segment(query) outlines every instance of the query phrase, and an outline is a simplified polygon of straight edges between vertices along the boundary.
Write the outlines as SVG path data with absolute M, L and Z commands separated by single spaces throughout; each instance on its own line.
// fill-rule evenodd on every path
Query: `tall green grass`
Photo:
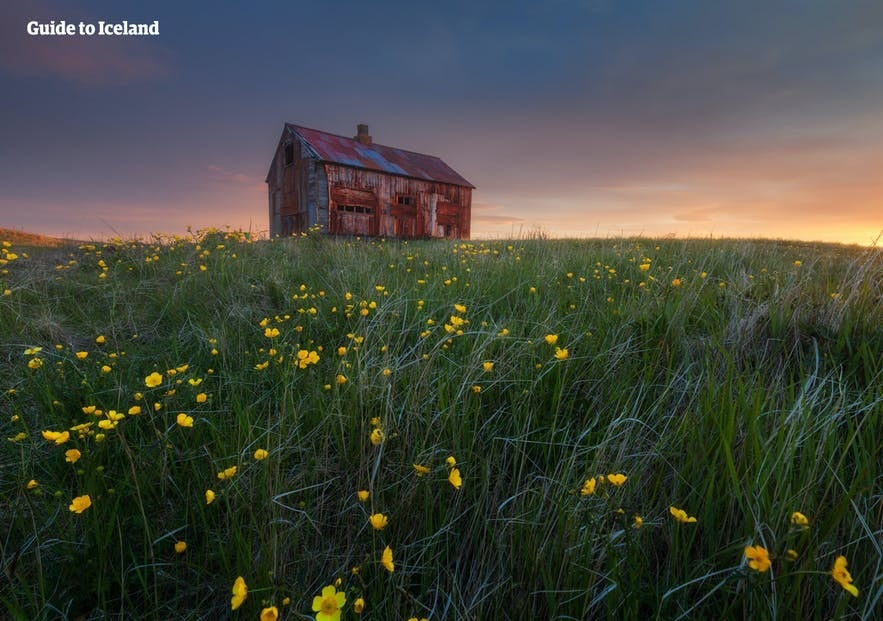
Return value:
M 304 238 L 253 242 L 241 234 L 206 231 L 190 237 L 41 249 L 7 245 L 0 266 L 0 492 L 0 552 L 5 573 L 0 599 L 9 619 L 254 618 L 273 605 L 284 619 L 313 619 L 312 600 L 330 583 L 347 594 L 342 618 L 355 618 L 354 601 L 363 597 L 365 619 L 520 619 L 873 618 L 883 604 L 883 257 L 878 249 L 766 241 L 659 240 L 431 242 Z M 835 557 L 844 555 L 860 596 L 853 598 L 830 575 Z M 748 568 L 743 548 L 761 544 L 773 560 L 765 573 Z M 621 487 L 601 481 L 593 494 L 581 494 L 586 479 L 616 473 L 629 477 Z M 239 575 L 249 584 L 246 602 L 231 613 L 231 587 Z M 92 506 L 78 514 L 68 509 L 74 497 L 89 494 Z M 390 524 L 379 532 L 368 523 L 372 513 L 387 514 Z M 683 525 L 671 516 L 669 506 L 684 509 L 696 522 Z M 458 490 L 450 483 L 451 456 L 464 481 Z M 386 545 L 393 551 L 393 573 L 379 562 Z M 318 354 L 316 363 L 297 365 L 298 351 Z M 41 433 L 71 431 L 60 446 Z M 809 517 L 808 529 L 791 523 L 794 511 Z M 144 379 L 156 371 L 162 382 L 151 388 Z M 192 428 L 177 424 L 179 413 L 193 418 Z M 82 455 L 74 464 L 64 458 L 75 447 Z

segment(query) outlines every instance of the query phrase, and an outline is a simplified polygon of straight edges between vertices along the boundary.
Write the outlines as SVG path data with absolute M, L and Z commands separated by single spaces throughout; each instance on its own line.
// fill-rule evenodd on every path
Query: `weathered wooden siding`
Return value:
M 471 188 L 450 184 L 410 178 L 335 164 L 325 163 L 325 168 L 329 198 L 328 205 L 330 216 L 328 232 L 334 234 L 373 235 L 407 238 L 433 237 L 468 238 L 470 233 Z

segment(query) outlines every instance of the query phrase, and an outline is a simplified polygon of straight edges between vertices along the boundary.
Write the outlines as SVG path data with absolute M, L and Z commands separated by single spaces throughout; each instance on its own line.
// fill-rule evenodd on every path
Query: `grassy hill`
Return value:
M 333 618 L 341 599 L 343 619 L 406 619 L 873 618 L 883 602 L 881 442 L 883 423 L 883 257 L 878 249 L 787 242 L 649 240 L 444 242 L 304 238 L 254 242 L 236 233 L 202 232 L 191 238 L 158 237 L 150 243 L 82 244 L 61 250 L 19 249 L 26 242 L 7 239 L 0 254 L 1 499 L 3 580 L 0 603 L 10 619 L 180 618 L 313 618 L 324 609 Z

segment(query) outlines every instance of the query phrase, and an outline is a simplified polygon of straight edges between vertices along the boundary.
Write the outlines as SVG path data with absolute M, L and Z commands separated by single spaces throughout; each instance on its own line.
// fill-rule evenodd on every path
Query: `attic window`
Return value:
M 414 197 L 410 195 L 397 195 L 396 199 L 397 205 L 406 205 L 410 206 L 414 205 Z
M 284 164 L 287 166 L 292 165 L 294 161 L 294 152 L 293 143 L 287 143 L 284 147 Z

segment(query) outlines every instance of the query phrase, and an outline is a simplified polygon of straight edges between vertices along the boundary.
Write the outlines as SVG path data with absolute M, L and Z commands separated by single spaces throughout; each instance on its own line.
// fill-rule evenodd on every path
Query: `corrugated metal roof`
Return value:
M 355 139 L 286 123 L 286 129 L 300 135 L 315 152 L 319 159 L 327 162 L 373 170 L 420 179 L 440 182 L 474 188 L 472 184 L 460 175 L 438 157 L 418 153 L 374 143 L 369 145 L 363 144 Z

